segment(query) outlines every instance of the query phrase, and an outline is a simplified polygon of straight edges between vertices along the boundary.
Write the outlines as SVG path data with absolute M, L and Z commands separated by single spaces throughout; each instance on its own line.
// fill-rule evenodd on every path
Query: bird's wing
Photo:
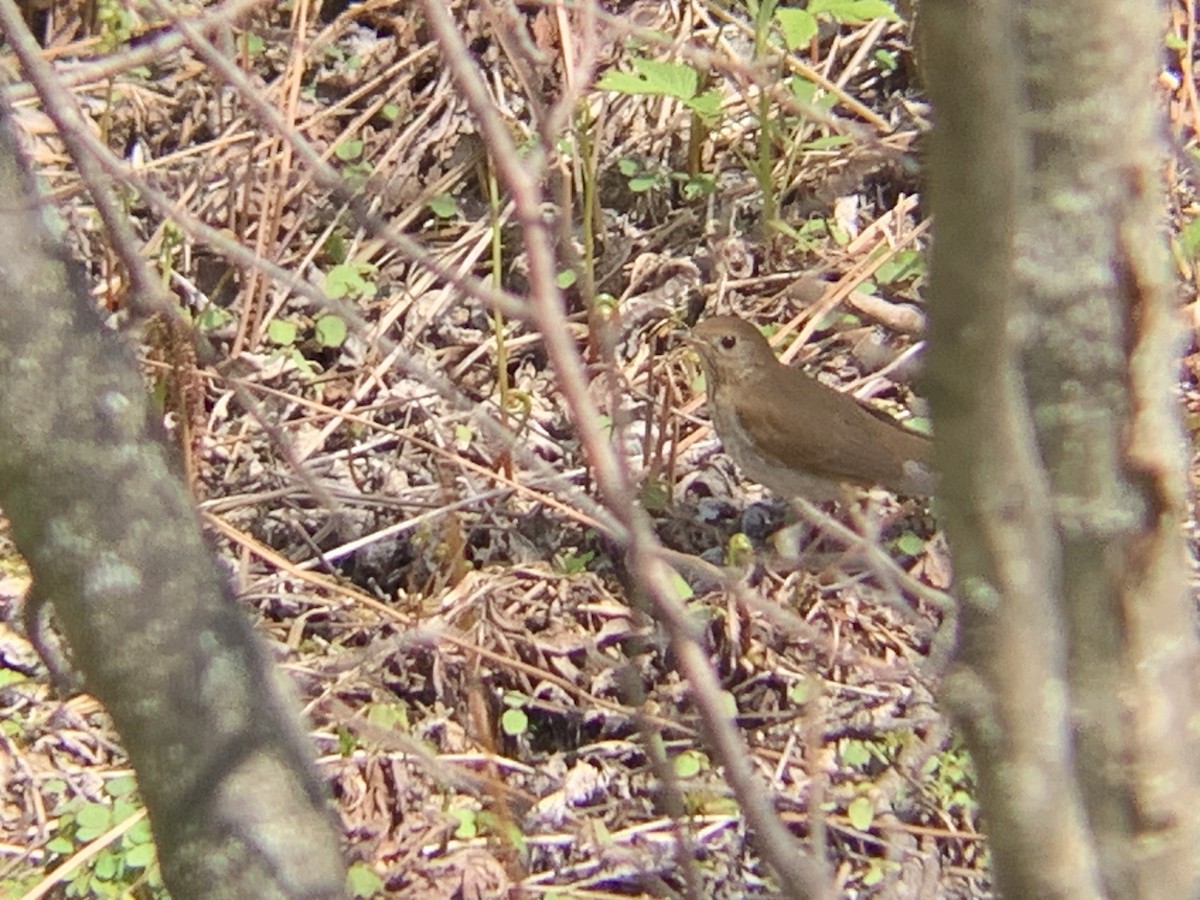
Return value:
M 759 435 L 769 435 L 768 440 L 758 442 L 763 455 L 786 466 L 831 480 L 867 485 L 878 483 L 886 485 L 897 483 L 903 476 L 903 460 L 898 457 L 891 431 L 903 427 L 878 417 L 862 406 L 852 397 L 806 378 L 789 383 L 790 402 L 765 403 L 739 407 L 738 416 L 744 429 Z M 790 420 L 785 409 L 804 409 L 806 421 L 800 424 Z

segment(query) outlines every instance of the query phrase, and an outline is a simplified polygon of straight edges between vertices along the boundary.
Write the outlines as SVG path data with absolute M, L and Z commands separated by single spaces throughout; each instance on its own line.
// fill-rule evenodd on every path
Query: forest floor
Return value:
M 130 172 L 177 203 L 169 217 L 131 186 L 122 195 L 144 247 L 206 340 L 201 348 L 177 325 L 131 318 L 122 280 L 77 171 L 35 99 L 20 101 L 17 121 L 106 313 L 133 337 L 204 521 L 244 606 L 298 688 L 340 817 L 356 889 L 365 896 L 444 897 L 774 896 L 780 893 L 708 744 L 669 639 L 631 579 L 538 331 L 496 311 L 414 259 L 409 245 L 369 233 L 315 177 L 291 142 L 304 139 L 397 231 L 445 269 L 480 276 L 521 297 L 528 273 L 521 228 L 502 198 L 485 141 L 415 3 L 263 3 L 211 37 L 236 60 L 245 81 L 227 85 L 198 54 L 171 44 L 159 21 L 104 4 L 95 30 L 78 21 L 85 3 L 58 4 L 46 44 L 84 111 Z M 990 880 L 969 758 L 933 699 L 950 559 L 930 506 L 874 492 L 848 495 L 831 522 L 797 520 L 785 503 L 742 479 L 705 421 L 702 376 L 678 336 L 702 314 L 735 312 L 764 326 L 794 364 L 920 428 L 928 428 L 917 380 L 929 222 L 921 203 L 920 143 L 931 127 L 905 22 L 885 15 L 852 24 L 828 18 L 795 50 L 803 22 L 779 17 L 756 52 L 753 19 L 737 4 L 683 0 L 597 6 L 594 19 L 550 5 L 449 4 L 508 130 L 525 147 L 553 124 L 546 192 L 571 326 L 608 427 L 658 538 L 678 562 L 679 586 L 774 809 L 806 849 L 821 848 L 843 897 L 991 897 Z M 123 753 L 100 706 L 86 694 L 60 698 L 20 633 L 18 608 L 29 580 L 17 562 L 0 569 L 0 894 L 160 896 Z M 1171 225 L 1186 283 L 1196 242 L 1181 227 L 1195 215 L 1189 169 L 1170 162 Z M 1165 74 L 1161 96 L 1177 135 L 1186 109 Z M 581 58 L 627 77 L 579 83 Z M 1196 416 L 1194 346 L 1182 388 Z M 283 113 L 285 131 L 262 119 L 253 97 Z M 193 221 L 222 230 L 226 245 L 199 235 Z M 318 304 L 293 279 L 339 299 Z

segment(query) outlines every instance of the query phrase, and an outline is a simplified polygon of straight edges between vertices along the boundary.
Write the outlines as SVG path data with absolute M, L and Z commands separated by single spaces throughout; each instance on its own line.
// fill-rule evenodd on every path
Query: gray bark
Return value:
M 59 241 L 52 237 L 5 105 L 0 118 L 0 308 L 0 502 L 11 521 L 14 540 L 30 565 L 39 595 L 49 601 L 87 687 L 108 709 L 136 771 L 157 844 L 164 878 L 174 897 L 339 897 L 344 893 L 344 873 L 330 810 L 294 705 L 209 552 L 185 491 L 169 469 L 166 450 L 150 433 L 146 389 L 128 350 L 101 324 Z
M 1161 28 L 1155 5 L 1136 0 L 1049 2 L 923 0 L 921 14 L 929 85 L 938 120 L 930 161 L 936 236 L 931 291 L 930 391 L 937 428 L 944 520 L 953 547 L 962 611 L 961 664 L 945 683 L 943 696 L 965 730 L 977 765 L 999 889 L 1012 897 L 1197 897 L 1197 648 L 1181 528 L 1186 514 L 1183 438 L 1173 393 L 1178 336 L 1163 244 L 1159 168 L 1164 151 L 1152 88 Z

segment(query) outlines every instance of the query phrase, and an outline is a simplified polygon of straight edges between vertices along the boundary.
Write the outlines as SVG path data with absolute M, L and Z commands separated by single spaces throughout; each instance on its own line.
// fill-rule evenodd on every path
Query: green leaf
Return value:
M 753 544 L 748 536 L 741 532 L 737 532 L 729 538 L 726 549 L 726 564 L 732 566 L 743 566 L 748 565 L 753 561 L 754 553 Z
M 320 346 L 332 348 L 340 347 L 344 342 L 347 335 L 347 327 L 345 323 L 340 317 L 331 314 L 322 316 L 315 321 L 315 337 Z
M 386 882 L 367 864 L 363 862 L 357 862 L 350 866 L 347 875 L 347 892 L 354 898 L 369 898 L 383 892 Z
M 814 15 L 807 10 L 785 8 L 776 10 L 775 15 L 788 50 L 793 51 L 799 48 L 807 46 L 816 35 L 818 30 L 818 24 Z
M 128 850 L 124 855 L 125 866 L 136 869 L 145 869 L 154 863 L 156 858 L 155 845 L 151 842 L 145 842 L 137 845 Z
M 669 493 L 666 485 L 658 478 L 647 478 L 641 487 L 640 498 L 642 507 L 649 511 L 660 511 L 666 509 L 669 501 Z
M 578 552 L 572 549 L 555 558 L 562 573 L 569 575 L 577 574 L 586 571 L 588 565 L 596 556 L 595 551 Z
M 120 776 L 107 781 L 105 785 L 105 792 L 110 796 L 116 798 L 124 798 L 130 796 L 136 792 L 137 786 L 135 778 L 131 776 Z
M 821 85 L 799 76 L 792 76 L 787 82 L 798 101 L 815 109 L 832 109 L 838 105 L 838 97 L 822 87 Z
M 666 62 L 645 58 L 633 58 L 632 63 L 649 84 L 654 85 L 655 91 L 684 100 L 695 97 L 699 84 L 699 74 L 690 66 L 682 63 Z
M 645 79 L 635 74 L 614 69 L 610 69 L 597 80 L 596 87 L 603 90 L 608 90 L 627 95 L 639 95 L 653 93 L 646 89 Z
M 675 597 L 678 601 L 685 602 L 694 597 L 694 592 L 691 586 L 681 574 L 677 570 L 672 569 L 669 576 Z
M 830 219 L 828 223 L 827 228 L 832 239 L 840 246 L 847 246 L 850 240 L 850 236 L 844 227 L 834 220 Z
M 451 194 L 443 192 L 432 196 L 428 202 L 429 209 L 438 217 L 445 219 L 453 218 L 458 216 L 460 212 L 456 198 Z
M 704 754 L 694 750 L 687 750 L 677 756 L 674 761 L 674 769 L 677 776 L 681 778 L 696 777 L 708 764 L 708 759 Z
M 512 819 L 510 815 L 501 815 L 489 810 L 480 810 L 477 820 L 480 831 L 498 835 L 512 847 L 520 856 L 524 856 L 525 840 L 520 828 Z
M 706 814 L 717 816 L 739 817 L 742 813 L 741 808 L 736 798 L 732 797 L 710 797 L 704 805 Z
M 924 273 L 924 259 L 920 252 L 911 250 L 899 252 L 890 260 L 880 265 L 875 274 L 876 281 L 881 284 L 889 284 L 918 276 Z
M 297 335 L 297 327 L 295 323 L 285 320 L 276 318 L 269 323 L 267 331 L 270 340 L 280 346 L 290 346 L 295 342 Z
M 340 264 L 346 262 L 347 252 L 347 244 L 346 237 L 340 230 L 332 232 L 323 245 L 322 250 L 334 263 Z
M 353 753 L 357 748 L 358 744 L 356 736 L 348 729 L 343 726 L 339 726 L 336 731 L 337 739 L 337 752 L 343 757 L 347 757 Z
M 147 870 L 144 875 L 145 883 L 152 888 L 159 889 L 160 894 L 165 894 L 165 889 L 162 878 L 161 867 L 156 864 Z
M 827 220 L 816 218 L 806 220 L 798 227 L 798 233 L 804 237 L 824 237 L 828 235 L 828 229 Z
M 799 76 L 794 76 L 788 79 L 788 85 L 794 95 L 801 104 L 812 107 L 817 105 L 818 95 L 822 98 L 827 96 L 825 92 L 817 93 L 824 90 L 814 82 Z
M 348 261 L 332 267 L 325 276 L 324 290 L 327 295 L 334 298 L 347 297 L 373 297 L 377 289 L 373 282 L 367 280 L 366 276 L 375 274 L 376 268 L 372 263 Z
M 229 311 L 213 304 L 209 304 L 199 315 L 196 320 L 197 326 L 202 333 L 209 333 L 232 321 L 233 317 Z
M 826 15 L 838 22 L 849 24 L 861 24 L 880 18 L 895 22 L 902 22 L 901 18 L 890 5 L 882 0 L 810 0 L 807 10 L 815 16 Z
M 152 842 L 152 831 L 149 823 L 147 819 L 143 819 L 136 823 L 126 832 L 125 837 L 131 845 L 138 845 Z
M 895 547 L 903 554 L 914 557 L 919 555 L 925 550 L 925 541 L 912 532 L 906 532 L 899 537 L 895 542 Z
M 407 710 L 401 703 L 386 703 L 376 702 L 368 705 L 366 719 L 369 724 L 384 730 L 390 730 L 407 731 L 409 726 Z
M 868 830 L 873 823 L 875 810 L 869 798 L 865 797 L 858 797 L 850 803 L 847 809 L 847 814 L 853 827 L 863 831 Z
M 597 81 L 597 87 L 630 95 L 663 95 L 688 100 L 694 97 L 698 88 L 699 76 L 693 68 L 682 63 L 666 62 L 640 57 L 632 57 L 631 62 L 637 74 L 622 72 L 610 69 Z
M 813 694 L 813 686 L 808 679 L 794 683 L 788 690 L 788 698 L 790 702 L 797 704 L 802 704 L 809 701 Z
M 256 56 L 263 52 L 265 45 L 264 39 L 259 35 L 252 33 L 245 33 L 241 36 L 240 49 L 244 52 L 251 56 Z
M 107 806 L 96 803 L 88 803 L 83 806 L 76 815 L 76 820 L 78 827 L 76 838 L 81 841 L 90 841 L 106 831 L 112 826 L 113 822 L 111 810 Z
M 93 874 L 98 878 L 105 881 L 112 881 L 118 872 L 118 867 L 117 860 L 113 853 L 108 848 L 99 852 L 94 859 L 92 865 Z
M 913 416 L 905 420 L 904 424 L 908 429 L 929 437 L 932 433 L 932 423 L 928 418 L 921 416 Z
M 111 810 L 108 806 L 98 803 L 85 803 L 76 814 L 75 819 L 80 827 L 108 829 L 113 824 Z
M 1187 222 L 1179 232 L 1179 243 L 1189 259 L 1195 259 L 1200 253 L 1200 216 Z
M 140 808 L 132 799 L 120 799 L 114 802 L 112 812 L 112 818 L 114 822 L 121 822 L 127 820 L 138 812 Z
M 344 162 L 349 162 L 357 160 L 361 157 L 364 149 L 364 142 L 359 139 L 348 139 L 337 144 L 334 149 L 334 155 L 340 160 Z
M 801 149 L 807 151 L 820 151 L 840 148 L 848 145 L 851 141 L 850 136 L 838 135 L 830 135 L 805 142 L 801 145 Z
M 75 847 L 73 842 L 64 836 L 59 836 L 50 840 L 46 845 L 47 851 L 53 854 L 64 855 L 68 855 L 74 852 Z
M 561 289 L 565 289 L 574 285 L 577 280 L 577 275 L 573 269 L 566 269 L 559 272 L 556 277 L 556 284 Z
M 526 733 L 528 726 L 528 717 L 524 710 L 518 709 L 508 709 L 503 714 L 501 718 L 501 726 L 504 733 L 510 736 L 517 736 Z
M 309 378 L 314 377 L 317 373 L 319 367 L 316 366 L 301 353 L 296 347 L 281 351 L 288 358 L 300 373 Z
M 884 860 L 876 859 L 872 859 L 862 880 L 863 886 L 872 887 L 882 882 L 886 875 L 886 864 Z
M 716 189 L 716 177 L 707 173 L 698 173 L 690 177 L 686 177 L 683 189 L 684 199 L 693 200 L 714 194 Z
M 646 192 L 660 186 L 661 180 L 657 177 L 653 175 L 639 175 L 629 180 L 629 186 L 631 190 L 636 193 Z
M 365 284 L 364 280 L 353 263 L 345 263 L 336 266 L 327 273 L 325 279 L 325 291 L 328 296 L 338 298 L 359 293 Z
M 862 741 L 854 740 L 847 740 L 842 743 L 840 750 L 840 756 L 843 763 L 848 766 L 855 767 L 865 765 L 870 759 L 870 752 Z
M 706 122 L 713 122 L 720 116 L 722 100 L 722 94 L 714 88 L 685 101 L 686 105 Z
M 474 838 L 478 833 L 477 811 L 461 808 L 454 808 L 449 811 L 451 816 L 459 822 L 454 834 L 457 839 L 464 840 Z
M 343 177 L 347 179 L 353 185 L 356 190 L 361 188 L 364 184 L 371 171 L 370 166 L 365 162 L 348 163 L 342 170 Z

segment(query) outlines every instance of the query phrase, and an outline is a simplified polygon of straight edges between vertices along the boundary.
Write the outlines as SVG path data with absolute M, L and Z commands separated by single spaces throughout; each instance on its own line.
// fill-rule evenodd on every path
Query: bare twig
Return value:
M 181 34 L 171 31 L 165 31 L 121 52 L 115 52 L 95 61 L 69 67 L 57 74 L 58 84 L 65 90 L 112 79 L 118 75 L 131 69 L 151 63 L 175 51 L 184 44 Z M 220 6 L 206 10 L 196 18 L 199 27 L 208 30 L 218 25 L 230 23 L 253 8 L 265 5 L 270 0 L 231 0 Z M 41 93 L 34 82 L 28 84 L 17 84 L 6 87 L 10 102 L 17 105 Z
M 652 599 L 671 640 L 714 751 L 724 766 L 729 782 L 757 836 L 763 853 L 777 872 L 783 890 L 790 896 L 829 896 L 829 881 L 817 864 L 807 858 L 775 814 L 766 789 L 749 764 L 750 756 L 729 715 L 718 680 L 699 642 L 696 625 L 677 598 L 671 584 L 670 571 L 658 553 L 659 546 L 644 517 L 633 503 L 627 470 L 609 442 L 588 386 L 579 353 L 565 326 L 566 317 L 563 299 L 555 281 L 556 266 L 543 211 L 539 175 L 544 164 L 544 150 L 520 155 L 497 112 L 448 11 L 436 0 L 423 2 L 426 17 L 491 150 L 493 161 L 514 202 L 518 222 L 522 225 L 529 270 L 531 314 L 543 336 L 547 352 L 607 506 L 629 528 L 626 546 L 632 573 Z
M 169 4 L 154 0 L 155 9 L 174 23 L 189 45 L 221 79 L 237 90 L 246 106 L 270 132 L 279 136 L 311 171 L 315 182 L 347 207 L 369 233 L 387 242 L 410 259 L 433 272 L 440 278 L 490 307 L 501 311 L 507 316 L 521 320 L 529 318 L 529 311 L 519 299 L 478 279 L 458 273 L 443 263 L 421 244 L 399 231 L 371 208 L 364 194 L 351 188 L 339 172 L 332 166 L 306 141 L 300 137 L 276 108 L 264 100 L 242 71 L 209 41 L 195 20 L 178 14 Z
M 41 50 L 13 0 L 0 0 L 0 27 L 41 98 L 46 112 L 56 124 L 60 135 L 78 167 L 82 180 L 88 185 L 98 212 L 111 235 L 114 247 L 129 275 L 131 286 L 130 297 L 134 303 L 145 303 L 150 311 L 167 311 L 171 305 L 166 290 L 151 272 L 139 252 L 140 243 L 92 150 L 99 142 L 91 133 L 73 97 L 58 81 L 50 64 L 42 57 Z

